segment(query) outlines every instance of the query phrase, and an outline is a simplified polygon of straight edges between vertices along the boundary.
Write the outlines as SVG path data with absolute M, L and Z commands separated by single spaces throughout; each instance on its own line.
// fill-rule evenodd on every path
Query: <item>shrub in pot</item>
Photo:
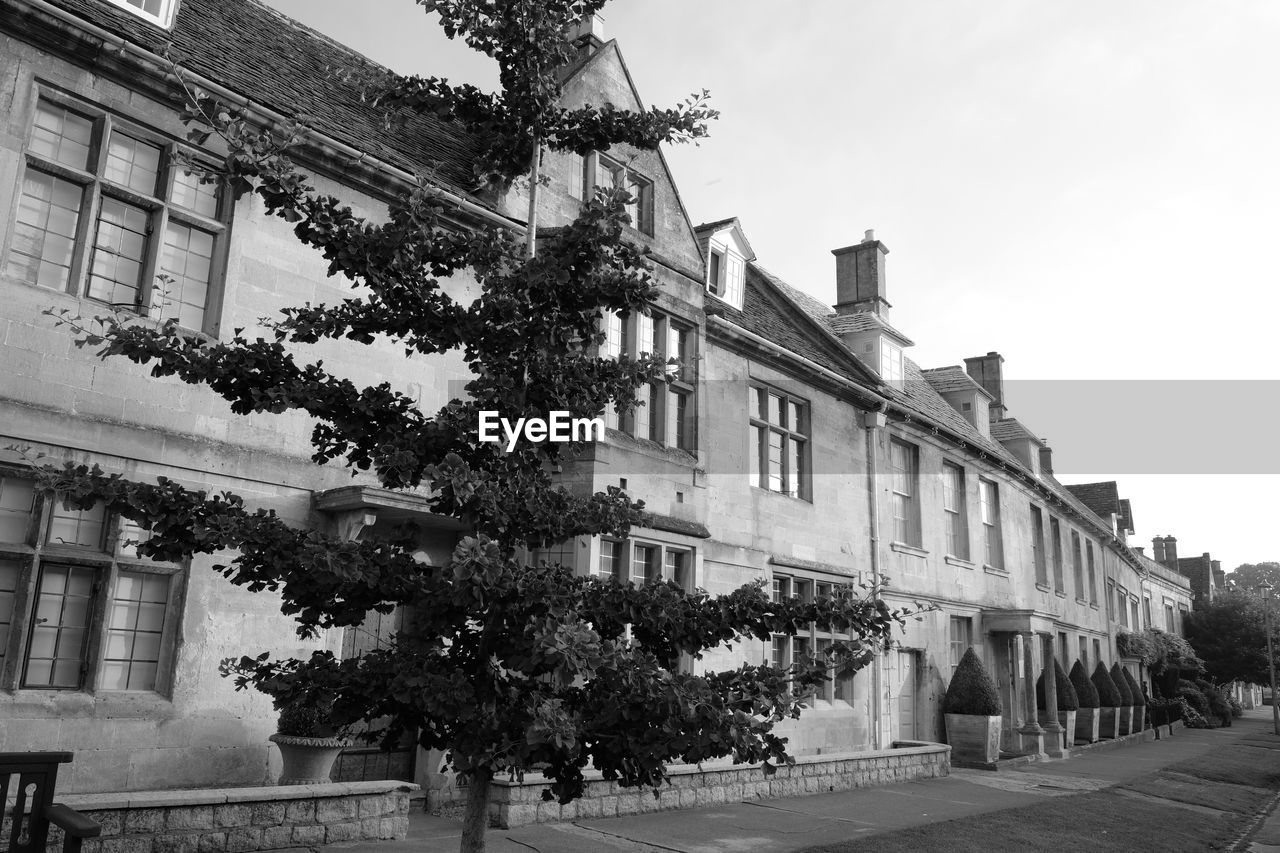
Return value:
M 1063 731 L 1063 748 L 1069 748 L 1075 739 L 1079 701 L 1076 691 L 1070 679 L 1055 658 L 1054 670 L 1057 698 L 1057 711 L 1051 715 L 1046 706 L 1046 700 L 1044 686 L 1044 671 L 1036 681 L 1037 706 L 1041 711 L 1041 721 L 1042 725 L 1051 718 L 1059 723 Z
M 994 769 L 999 753 L 1002 710 L 997 685 L 983 665 L 974 648 L 970 646 L 957 666 L 944 697 L 943 706 L 947 738 L 952 748 L 952 762 L 958 766 L 977 766 Z
M 1135 702 L 1133 695 L 1123 674 L 1123 669 L 1117 661 L 1112 666 L 1110 674 L 1120 696 L 1120 704 L 1118 712 L 1119 720 L 1119 734 L 1124 735 L 1130 734 L 1134 731 L 1133 722 L 1134 718 L 1133 709 Z
M 1075 738 L 1076 742 L 1091 743 L 1099 740 L 1099 699 L 1098 692 L 1085 670 L 1083 665 L 1078 659 L 1070 672 L 1069 679 L 1076 693 L 1079 706 L 1076 719 Z
M 1122 668 L 1121 672 L 1134 699 L 1134 720 L 1133 731 L 1144 731 L 1146 725 L 1146 706 L 1147 702 L 1145 694 L 1140 684 L 1127 668 Z
M 1093 683 L 1098 692 L 1100 720 L 1099 729 L 1100 737 L 1107 739 L 1114 739 L 1119 736 L 1120 708 L 1122 699 L 1118 689 L 1104 664 L 1099 660 L 1091 677 Z
M 283 768 L 278 783 L 284 786 L 329 783 L 332 767 L 337 757 L 348 743 L 339 727 L 335 726 L 331 717 L 331 704 L 301 699 L 279 708 L 277 732 L 268 738 L 277 744 L 282 756 Z

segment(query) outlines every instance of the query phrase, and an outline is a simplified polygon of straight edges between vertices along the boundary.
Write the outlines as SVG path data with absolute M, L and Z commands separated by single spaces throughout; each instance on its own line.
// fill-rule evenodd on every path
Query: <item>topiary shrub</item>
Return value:
M 1081 662 L 1077 660 L 1073 666 L 1069 676 L 1070 681 L 1075 690 L 1080 708 L 1098 708 L 1100 704 L 1098 691 L 1086 673 Z
M 943 704 L 943 712 L 947 714 L 959 714 L 985 716 L 1001 716 L 1002 708 L 997 685 L 983 665 L 974 648 L 970 647 L 959 662 L 946 691 Z
M 1075 688 L 1060 664 L 1055 659 L 1054 666 L 1057 694 L 1057 711 L 1073 711 L 1079 709 L 1079 700 Z M 1037 707 L 1042 710 L 1047 710 L 1044 686 L 1044 672 L 1043 669 L 1036 683 Z
M 1099 707 L 1121 707 L 1121 696 L 1118 689 L 1101 660 L 1097 665 L 1091 677 L 1093 683 L 1097 690 Z
M 1110 673 L 1111 678 L 1116 687 L 1120 697 L 1120 707 L 1131 706 L 1137 704 L 1134 699 L 1133 694 L 1124 675 L 1124 671 L 1118 662 L 1113 664 Z
M 1133 704 L 1137 706 L 1145 706 L 1147 702 L 1145 694 L 1141 686 L 1136 679 L 1127 668 L 1121 668 L 1121 672 L 1134 699 Z

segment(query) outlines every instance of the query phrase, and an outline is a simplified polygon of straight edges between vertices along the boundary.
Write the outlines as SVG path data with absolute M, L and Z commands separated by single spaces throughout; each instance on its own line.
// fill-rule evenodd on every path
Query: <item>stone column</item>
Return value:
M 1022 753 L 1044 755 L 1044 731 L 1037 722 L 1035 686 L 1036 669 L 1035 664 L 1035 647 L 1036 637 L 1034 633 L 1026 632 L 1018 635 L 1022 645 L 1022 674 L 1021 685 L 1024 702 L 1024 724 L 1019 730 L 1020 746 Z
M 1063 728 L 1059 721 L 1055 663 L 1056 657 L 1056 637 L 1051 633 L 1041 635 L 1044 685 L 1046 711 L 1044 750 L 1050 758 L 1064 758 L 1068 756 L 1064 748 Z

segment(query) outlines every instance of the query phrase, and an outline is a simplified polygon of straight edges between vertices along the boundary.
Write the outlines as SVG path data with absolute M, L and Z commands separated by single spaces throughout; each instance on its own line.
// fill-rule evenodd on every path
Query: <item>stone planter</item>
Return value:
M 948 745 L 952 747 L 951 762 L 957 766 L 978 766 L 993 770 L 999 755 L 1002 717 L 955 714 L 944 714 Z
M 1147 710 L 1145 705 L 1134 706 L 1134 717 L 1133 732 L 1143 732 L 1147 727 L 1148 721 L 1147 714 Z
M 1099 740 L 1099 731 L 1100 717 L 1098 708 L 1080 708 L 1076 713 L 1076 719 L 1074 731 L 1075 741 L 1079 743 L 1092 743 Z
M 1119 725 L 1120 721 L 1119 708 L 1115 707 L 1102 707 L 1098 709 L 1099 713 L 1099 737 L 1102 739 L 1116 739 L 1119 735 Z
M 1074 710 L 1060 710 L 1058 713 L 1058 720 L 1063 730 L 1063 749 L 1069 749 L 1073 744 L 1076 737 L 1077 727 L 1078 711 Z
M 277 733 L 270 736 L 269 740 L 276 743 L 281 752 L 283 767 L 278 785 L 298 785 L 325 784 L 330 782 L 330 773 L 337 757 L 347 745 L 347 741 L 337 738 L 321 738 L 294 736 Z
M 1132 733 L 1132 714 L 1133 710 L 1132 706 L 1121 706 L 1117 708 L 1117 718 L 1118 722 L 1117 729 L 1117 736 L 1123 736 Z

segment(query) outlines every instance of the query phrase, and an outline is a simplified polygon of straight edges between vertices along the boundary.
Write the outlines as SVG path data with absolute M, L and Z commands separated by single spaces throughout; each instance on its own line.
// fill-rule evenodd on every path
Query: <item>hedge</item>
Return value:
M 970 647 L 959 662 L 948 686 L 943 703 L 943 713 L 985 716 L 997 716 L 1003 714 L 997 685 L 983 665 L 974 648 Z
M 1079 709 L 1079 700 L 1075 689 L 1067 675 L 1055 658 L 1054 668 L 1057 692 L 1057 711 L 1072 711 Z M 1037 707 L 1047 711 L 1044 686 L 1044 672 L 1043 669 L 1036 683 Z
M 1098 691 L 1086 673 L 1082 664 L 1078 659 L 1070 672 L 1069 678 L 1075 690 L 1080 708 L 1096 708 L 1100 706 Z
M 1121 697 L 1118 689 L 1103 663 L 1099 661 L 1091 677 L 1092 682 L 1097 689 L 1100 707 L 1121 707 Z
M 1136 703 L 1127 682 L 1124 677 L 1123 669 L 1118 662 L 1113 663 L 1110 673 L 1111 678 L 1116 687 L 1120 697 L 1120 707 L 1126 707 L 1136 705 Z

